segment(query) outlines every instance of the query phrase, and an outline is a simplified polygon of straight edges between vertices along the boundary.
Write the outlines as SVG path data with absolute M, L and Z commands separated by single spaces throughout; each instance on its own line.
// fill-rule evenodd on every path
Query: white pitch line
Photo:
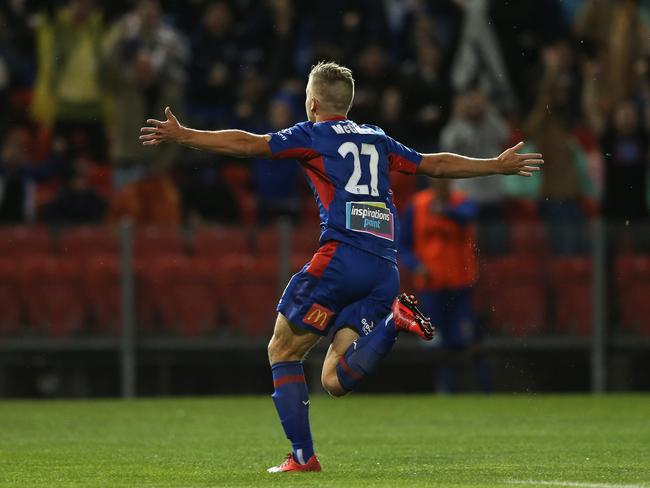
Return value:
M 509 484 L 520 485 L 534 485 L 553 486 L 564 487 L 587 488 L 646 488 L 645 485 L 615 484 L 603 483 L 577 482 L 574 482 L 555 480 L 548 481 L 524 480 L 513 480 L 508 482 Z

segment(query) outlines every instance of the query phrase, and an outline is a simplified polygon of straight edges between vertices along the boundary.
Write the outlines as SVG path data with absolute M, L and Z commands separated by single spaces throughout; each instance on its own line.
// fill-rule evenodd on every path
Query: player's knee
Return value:
M 302 353 L 290 342 L 292 341 L 283 340 L 274 334 L 271 339 L 267 347 L 267 351 L 270 364 L 274 364 L 278 362 L 287 361 L 294 361 L 302 359 Z
M 281 348 L 278 340 L 274 334 L 270 340 L 267 347 L 267 351 L 270 365 L 276 362 L 281 361 L 279 358 L 281 354 Z
M 341 397 L 346 395 L 349 392 L 343 388 L 340 383 L 336 374 L 324 374 L 321 379 L 323 388 L 333 397 Z

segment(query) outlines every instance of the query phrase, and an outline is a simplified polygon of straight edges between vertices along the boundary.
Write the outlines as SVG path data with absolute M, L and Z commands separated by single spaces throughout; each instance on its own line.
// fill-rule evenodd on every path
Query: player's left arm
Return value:
M 465 178 L 494 175 L 516 175 L 529 177 L 541 169 L 540 167 L 544 162 L 540 153 L 530 153 L 520 154 L 516 152 L 523 147 L 524 143 L 520 142 L 514 146 L 506 150 L 496 158 L 482 159 L 468 157 L 452 153 L 445 153 L 423 154 L 422 159 L 417 168 L 417 173 L 438 178 Z
M 166 120 L 162 121 L 154 119 L 147 119 L 147 126 L 141 128 L 141 134 L 139 138 L 144 146 L 154 146 L 165 142 L 178 144 L 229 156 L 245 158 L 267 158 L 271 156 L 271 149 L 269 145 L 270 136 L 253 134 L 242 130 L 231 130 L 209 131 L 197 130 L 185 127 L 180 123 L 169 107 L 166 107 L 165 112 Z

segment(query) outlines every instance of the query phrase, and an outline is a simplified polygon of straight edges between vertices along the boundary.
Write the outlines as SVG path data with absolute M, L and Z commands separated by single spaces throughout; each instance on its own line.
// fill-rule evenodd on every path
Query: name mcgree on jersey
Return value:
M 367 233 L 392 241 L 394 240 L 394 219 L 392 213 L 383 202 L 346 202 L 346 228 L 353 231 Z
M 344 124 L 335 124 L 330 127 L 338 134 L 372 134 L 377 132 L 370 128 L 365 128 L 359 127 L 355 122 L 349 122 Z

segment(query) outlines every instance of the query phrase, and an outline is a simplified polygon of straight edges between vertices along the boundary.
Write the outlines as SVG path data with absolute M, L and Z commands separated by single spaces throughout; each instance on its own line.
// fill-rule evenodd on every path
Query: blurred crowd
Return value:
M 304 119 L 304 86 L 309 69 L 318 59 L 334 60 L 352 67 L 358 87 L 350 119 L 375 124 L 400 141 L 421 151 L 451 151 L 477 157 L 495 156 L 508 144 L 525 138 L 529 148 L 544 152 L 546 163 L 543 173 L 533 178 L 483 178 L 456 183 L 478 206 L 478 221 L 492 224 L 494 239 L 484 235 L 483 243 L 499 248 L 499 226 L 510 219 L 540 218 L 552 228 L 581 228 L 593 214 L 632 223 L 646 219 L 650 202 L 648 130 L 650 126 L 650 0 L 369 0 L 228 0 L 53 1 L 5 0 L 0 9 L 0 224 L 41 223 L 62 225 L 115 222 L 128 215 L 141 224 L 196 225 L 205 222 L 255 225 L 285 214 L 299 223 L 318 218 L 297 164 L 289 162 L 239 161 L 177 147 L 142 148 L 138 142 L 139 128 L 147 117 L 163 118 L 162 109 L 169 104 L 183 123 L 203 129 L 238 128 L 260 133 L 278 130 Z M 416 179 L 395 178 L 394 185 L 398 204 L 405 202 L 417 187 Z M 558 238 L 552 245 L 558 251 L 580 249 L 584 243 Z

